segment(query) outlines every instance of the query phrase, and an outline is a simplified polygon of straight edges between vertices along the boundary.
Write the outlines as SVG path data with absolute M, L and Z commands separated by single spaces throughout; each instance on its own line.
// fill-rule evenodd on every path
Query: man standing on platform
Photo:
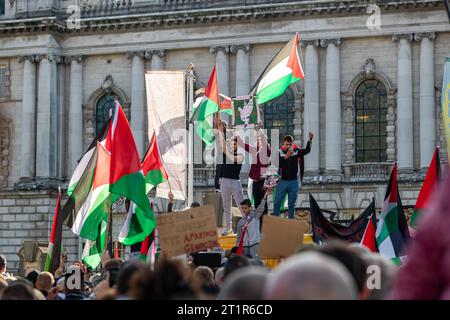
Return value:
M 265 174 L 270 164 L 271 160 L 271 151 L 270 146 L 268 143 L 266 135 L 261 131 L 262 125 L 261 123 L 256 126 L 257 134 L 257 138 L 256 147 L 250 145 L 246 143 L 238 136 L 238 145 L 242 148 L 247 152 L 251 154 L 252 158 L 252 162 L 249 173 L 249 177 L 252 181 L 252 194 L 248 196 L 253 197 L 254 205 L 255 208 L 258 208 L 264 196 L 265 192 L 264 188 L 265 178 Z M 266 202 L 263 214 L 267 214 L 268 210 Z M 262 219 L 261 224 L 262 226 Z
M 240 173 L 242 165 L 244 159 L 243 155 L 237 153 L 238 148 L 237 139 L 234 135 L 231 140 L 231 148 L 228 147 L 224 135 L 224 126 L 219 120 L 217 123 L 219 142 L 223 151 L 223 164 L 221 165 L 220 182 L 220 191 L 223 205 L 225 221 L 226 226 L 222 234 L 224 236 L 232 233 L 232 215 L 231 211 L 232 199 L 233 197 L 242 214 L 241 203 L 244 199 L 240 179 Z
M 276 193 L 274 207 L 274 215 L 279 217 L 281 205 L 287 193 L 288 199 L 288 215 L 289 219 L 294 219 L 295 206 L 299 188 L 300 188 L 304 170 L 304 156 L 310 152 L 312 140 L 314 136 L 312 132 L 309 132 L 307 145 L 305 149 L 301 149 L 293 143 L 293 137 L 289 135 L 285 136 L 283 140 L 283 144 L 279 152 L 279 168 L 280 180 L 276 188 Z

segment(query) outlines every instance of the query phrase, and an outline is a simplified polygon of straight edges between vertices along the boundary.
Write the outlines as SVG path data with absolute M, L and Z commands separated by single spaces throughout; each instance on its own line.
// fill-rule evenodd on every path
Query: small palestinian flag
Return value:
M 363 237 L 361 241 L 361 245 L 366 247 L 367 248 L 372 252 L 379 252 L 378 247 L 376 239 L 376 231 L 377 225 L 376 216 L 375 212 L 373 212 L 368 221 L 367 226 L 364 232 Z
M 298 35 L 297 33 L 279 52 L 273 59 L 265 69 L 253 87 L 250 94 L 256 96 L 258 105 L 266 102 L 281 96 L 290 85 L 304 78 L 304 73 L 299 59 L 298 46 L 299 42 Z
M 391 174 L 385 197 L 385 199 L 376 231 L 377 244 L 379 249 L 380 254 L 398 264 L 401 264 L 404 257 L 403 252 L 405 245 L 409 240 L 410 236 L 402 206 L 398 189 L 397 178 L 397 164 L 395 164 Z
M 435 151 L 430 164 L 424 181 L 418 197 L 414 211 L 411 217 L 410 226 L 414 229 L 417 225 L 418 219 L 421 213 L 424 209 L 428 208 L 430 204 L 429 201 L 440 179 L 440 166 L 439 147 L 436 147 Z
M 62 218 L 60 210 L 61 208 L 61 190 L 59 189 L 54 215 L 49 242 L 48 251 L 46 258 L 44 270 L 53 273 L 59 268 L 62 244 Z
M 149 213 L 145 212 L 133 203 L 131 203 L 126 220 L 119 234 L 119 241 L 126 245 L 131 245 L 143 241 L 152 231 L 155 227 L 156 224 L 153 211 Z M 155 132 L 154 132 L 147 152 L 142 163 L 142 169 L 145 176 L 146 190 L 147 193 L 159 184 L 168 180 L 168 176 L 163 164 L 158 147 L 156 136 Z
M 221 101 L 219 93 L 219 88 L 217 79 L 217 75 L 216 71 L 217 67 L 215 66 L 212 71 L 203 97 L 198 107 L 195 108 L 191 117 L 191 122 L 203 121 L 211 116 L 215 113 L 219 111 L 220 107 Z

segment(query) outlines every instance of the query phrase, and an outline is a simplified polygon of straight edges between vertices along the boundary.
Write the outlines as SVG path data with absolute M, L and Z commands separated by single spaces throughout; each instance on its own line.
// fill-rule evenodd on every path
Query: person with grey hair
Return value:
M 223 267 L 221 267 L 216 270 L 214 279 L 216 286 L 220 287 L 219 288 L 223 286 L 224 280 L 224 274 L 225 268 Z
M 383 300 L 389 298 L 393 287 L 394 279 L 398 269 L 393 263 L 377 253 L 369 252 L 361 256 L 365 261 L 368 267 L 367 270 L 368 278 L 366 282 L 366 286 L 368 287 L 369 291 L 368 295 L 366 299 L 369 300 Z
M 252 266 L 248 266 L 230 275 L 226 280 L 218 296 L 217 300 L 263 300 L 263 290 L 267 279 L 268 273 L 265 268 Z
M 355 282 L 347 269 L 337 260 L 320 253 L 314 252 L 308 252 L 295 255 L 282 262 L 268 277 L 264 291 L 264 298 L 274 300 L 353 300 L 357 299 L 357 290 Z

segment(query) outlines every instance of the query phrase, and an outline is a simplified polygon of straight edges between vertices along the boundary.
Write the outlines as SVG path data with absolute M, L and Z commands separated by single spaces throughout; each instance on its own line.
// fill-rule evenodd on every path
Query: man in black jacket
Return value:
M 283 140 L 283 144 L 279 152 L 279 166 L 280 180 L 276 188 L 276 194 L 274 206 L 274 215 L 279 217 L 281 205 L 287 193 L 288 199 L 288 213 L 289 219 L 294 219 L 295 206 L 299 188 L 299 174 L 300 176 L 300 183 L 303 176 L 304 166 L 304 156 L 310 152 L 312 139 L 314 135 L 310 131 L 308 137 L 309 139 L 306 148 L 301 149 L 293 143 L 293 137 L 289 135 L 285 136 Z

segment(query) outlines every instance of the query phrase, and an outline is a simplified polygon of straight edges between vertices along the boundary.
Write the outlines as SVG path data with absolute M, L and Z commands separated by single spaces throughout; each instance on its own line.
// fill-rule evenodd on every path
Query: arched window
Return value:
M 355 95 L 355 109 L 356 115 L 355 119 L 356 137 L 356 162 L 384 162 L 387 160 L 386 151 L 386 120 L 387 110 L 386 105 L 387 95 L 385 86 L 379 80 L 365 80 L 357 87 Z
M 283 95 L 277 98 L 263 104 L 261 107 L 263 111 L 264 119 L 264 127 L 271 130 L 275 129 L 279 130 L 279 135 L 280 143 L 285 135 L 293 135 L 294 127 L 294 121 L 295 113 L 294 109 L 295 103 L 294 95 L 291 89 L 288 88 Z M 270 130 L 268 132 L 268 137 L 270 141 L 271 135 Z
M 109 116 L 110 110 L 114 108 L 115 95 L 103 95 L 98 101 L 96 107 L 96 135 L 102 129 L 108 120 Z M 121 98 L 119 98 L 119 102 L 123 108 L 123 102 Z

